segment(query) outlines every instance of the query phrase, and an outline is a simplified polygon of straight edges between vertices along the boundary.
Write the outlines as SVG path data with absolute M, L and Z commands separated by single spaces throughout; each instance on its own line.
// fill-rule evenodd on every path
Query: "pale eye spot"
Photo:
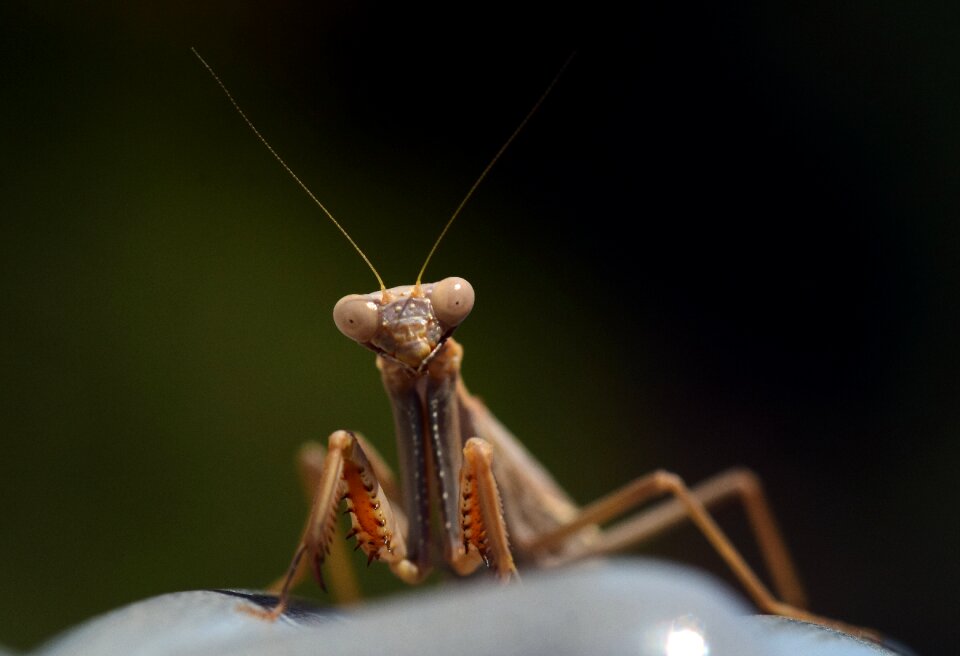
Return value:
M 453 277 L 442 280 L 433 286 L 431 297 L 432 306 L 438 318 L 449 326 L 455 326 L 460 324 L 470 312 L 474 303 L 474 292 L 472 287 L 465 279 Z
M 341 299 L 334 308 L 334 320 L 339 330 L 352 339 L 363 343 L 372 338 L 376 331 L 380 322 L 377 304 L 356 295 L 352 295 Z

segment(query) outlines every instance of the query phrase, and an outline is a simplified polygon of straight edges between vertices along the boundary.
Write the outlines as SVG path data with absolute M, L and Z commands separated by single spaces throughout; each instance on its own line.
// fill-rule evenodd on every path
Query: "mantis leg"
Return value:
M 690 490 L 676 474 L 660 470 L 641 477 L 584 508 L 579 508 L 543 467 L 489 411 L 484 404 L 460 385 L 458 398 L 471 430 L 489 442 L 495 450 L 497 480 L 504 491 L 506 516 L 518 556 L 545 567 L 623 549 L 666 530 L 682 521 L 691 521 L 702 533 L 730 568 L 759 608 L 765 612 L 831 626 L 852 634 L 875 640 L 879 637 L 875 632 L 814 615 L 802 609 L 806 599 L 757 477 L 747 470 L 732 470 L 721 474 Z M 785 601 L 778 600 L 760 580 L 710 515 L 706 508 L 731 498 L 737 498 L 743 503 L 778 592 Z M 673 498 L 603 530 L 600 525 L 627 514 L 643 504 L 667 495 Z
M 603 534 L 595 544 L 576 554 L 578 558 L 622 548 L 661 532 L 684 519 L 692 521 L 723 559 L 760 609 L 765 612 L 836 627 L 855 635 L 872 636 L 872 632 L 812 614 L 795 604 L 778 600 L 760 580 L 707 511 L 706 506 L 732 496 L 739 496 L 744 502 L 759 543 L 764 550 L 767 562 L 783 569 L 775 577 L 778 587 L 802 601 L 802 593 L 790 560 L 755 477 L 745 470 L 734 470 L 719 475 L 692 490 L 675 474 L 660 470 L 641 477 L 580 510 L 575 518 L 538 538 L 526 547 L 534 552 L 562 542 L 580 529 L 601 524 L 657 497 L 671 494 L 674 500 L 639 515 Z
M 778 596 L 791 605 L 801 608 L 807 608 L 807 598 L 793 562 L 776 522 L 759 479 L 754 472 L 743 468 L 736 468 L 722 472 L 691 488 L 690 493 L 707 509 L 732 500 L 738 501 L 743 508 Z M 610 553 L 621 551 L 666 531 L 687 519 L 688 515 L 681 503 L 675 498 L 603 530 L 593 548 L 595 553 Z
M 335 538 L 329 544 L 328 569 L 332 594 L 336 602 L 342 604 L 357 603 L 362 597 L 359 584 L 345 541 Z M 307 442 L 301 448 L 297 458 L 299 475 L 309 503 L 313 499 L 315 491 L 319 488 L 327 449 L 317 442 Z M 358 433 L 353 433 L 372 466 L 375 475 L 388 499 L 393 500 L 398 498 L 397 486 L 392 471 L 374 447 Z M 310 564 L 308 560 L 302 559 L 292 576 L 288 574 L 280 578 L 268 587 L 268 591 L 279 594 L 285 584 L 291 589 L 297 587 L 310 574 Z M 405 531 L 405 519 L 395 505 L 394 510 L 401 528 Z
M 519 553 L 540 563 L 557 564 L 589 556 L 623 550 L 684 521 L 693 520 L 755 597 L 770 598 L 769 594 L 717 526 L 705 509 L 731 498 L 741 500 L 778 592 L 791 606 L 804 607 L 806 597 L 757 476 L 745 469 L 729 470 L 691 489 L 673 474 L 659 472 L 639 478 L 584 508 L 579 508 L 542 466 L 489 411 L 484 404 L 461 385 L 458 398 L 475 431 L 493 445 L 497 457 L 498 477 L 507 498 L 507 519 Z M 598 526 L 629 513 L 642 504 L 671 493 L 674 498 L 601 531 Z
M 368 561 L 381 560 L 387 562 L 398 577 L 409 583 L 419 582 L 426 573 L 407 559 L 402 520 L 394 511 L 377 475 L 377 468 L 372 465 L 356 435 L 345 431 L 337 431 L 330 436 L 325 457 L 314 447 L 306 449 L 301 461 L 312 460 L 314 464 L 306 463 L 307 477 L 316 479 L 315 492 L 310 512 L 300 540 L 280 589 L 277 606 L 271 611 L 263 613 L 269 620 L 280 616 L 287 607 L 290 589 L 301 577 L 305 562 L 312 566 L 319 583 L 324 586 L 321 568 L 331 551 L 331 543 L 335 536 L 337 512 L 341 501 L 346 501 L 353 525 L 349 537 L 356 537 L 360 548 L 367 554 Z M 323 457 L 318 476 L 315 472 L 318 457 Z
M 463 461 L 460 478 L 460 499 L 462 544 L 451 545 L 449 560 L 451 565 L 458 574 L 465 575 L 475 570 L 482 561 L 495 570 L 499 579 L 505 582 L 518 576 L 507 538 L 507 529 L 498 487 L 493 472 L 493 450 L 490 444 L 477 437 L 468 439 L 463 449 Z

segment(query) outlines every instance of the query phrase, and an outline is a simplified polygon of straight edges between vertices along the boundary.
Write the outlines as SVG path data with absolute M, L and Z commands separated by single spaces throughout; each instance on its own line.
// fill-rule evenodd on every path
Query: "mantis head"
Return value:
M 397 287 L 363 295 L 352 294 L 340 299 L 333 311 L 334 320 L 338 328 L 344 335 L 384 357 L 402 364 L 414 373 L 420 373 L 440 347 L 472 310 L 475 294 L 470 282 L 458 277 L 449 277 L 438 282 Z

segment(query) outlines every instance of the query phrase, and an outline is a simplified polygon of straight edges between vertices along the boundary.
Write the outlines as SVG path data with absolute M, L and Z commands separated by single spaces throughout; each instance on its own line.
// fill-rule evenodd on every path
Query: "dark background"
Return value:
M 207 57 L 266 136 L 352 233 L 392 286 L 411 282 L 438 230 L 477 175 L 574 48 L 579 54 L 542 110 L 485 182 L 435 257 L 426 278 L 462 275 L 478 290 L 474 314 L 461 330 L 465 379 L 583 503 L 656 466 L 674 470 L 692 482 L 739 463 L 761 473 L 818 613 L 880 629 L 930 654 L 956 641 L 958 414 L 958 175 L 960 171 L 960 57 L 958 11 L 901 2 L 799 3 L 659 3 L 630 18 L 598 2 L 561 14 L 556 5 L 380 6 L 354 2 L 320 3 L 77 5 L 7 2 L 0 11 L 2 168 L 0 172 L 0 427 L 0 643 L 25 648 L 86 617 L 150 595 L 182 589 L 262 586 L 286 567 L 306 510 L 292 464 L 298 444 L 341 427 L 360 429 L 393 458 L 390 417 L 370 355 L 339 336 L 329 316 L 339 296 L 377 288 L 361 260 L 264 151 L 187 48 L 193 44 Z M 727 574 L 694 530 L 683 529 L 642 551 Z M 738 511 L 717 514 L 750 558 L 756 558 Z M 360 573 L 371 595 L 399 589 L 380 566 Z

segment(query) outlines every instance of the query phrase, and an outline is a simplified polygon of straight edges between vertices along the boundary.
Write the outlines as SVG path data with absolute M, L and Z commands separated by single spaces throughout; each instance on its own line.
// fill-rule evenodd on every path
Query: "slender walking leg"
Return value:
M 778 595 L 789 604 L 801 608 L 806 608 L 806 595 L 769 505 L 758 477 L 749 469 L 735 468 L 716 475 L 690 489 L 690 493 L 706 508 L 712 508 L 732 499 L 739 501 L 743 506 L 750 525 Z M 561 560 L 572 560 L 586 555 L 607 554 L 625 550 L 654 536 L 665 532 L 691 517 L 678 499 L 671 499 L 607 528 L 581 553 L 573 553 Z M 585 513 L 602 503 L 614 513 L 599 521 L 607 521 L 632 510 L 637 503 L 631 503 L 631 483 L 581 511 Z M 556 534 L 540 536 L 537 545 L 548 544 L 555 541 Z M 566 534 L 571 531 L 572 522 L 559 530 Z M 577 521 L 582 522 L 583 514 Z
M 801 608 L 807 608 L 807 597 L 760 482 L 755 473 L 747 469 L 737 468 L 722 472 L 693 487 L 690 491 L 708 510 L 731 500 L 738 501 L 743 507 L 778 596 L 791 605 Z M 687 519 L 687 515 L 681 503 L 674 498 L 605 529 L 595 545 L 596 553 L 610 553 L 623 550 L 665 531 Z
M 673 495 L 679 512 L 693 522 L 722 558 L 760 609 L 765 612 L 839 628 L 851 634 L 874 638 L 875 634 L 871 631 L 812 614 L 798 607 L 776 599 L 760 580 L 710 515 L 701 499 L 689 489 L 678 475 L 659 470 L 635 480 L 622 488 L 583 508 L 575 519 L 543 535 L 527 546 L 533 550 L 544 549 L 557 544 L 581 528 L 601 524 L 641 504 L 666 494 Z M 705 496 L 717 498 L 736 485 L 732 478 L 725 481 L 708 481 Z M 645 527 L 646 537 L 675 523 L 674 510 L 663 511 L 656 532 Z M 762 544 L 769 537 L 757 537 Z M 769 530 L 774 527 L 771 523 L 761 533 Z

